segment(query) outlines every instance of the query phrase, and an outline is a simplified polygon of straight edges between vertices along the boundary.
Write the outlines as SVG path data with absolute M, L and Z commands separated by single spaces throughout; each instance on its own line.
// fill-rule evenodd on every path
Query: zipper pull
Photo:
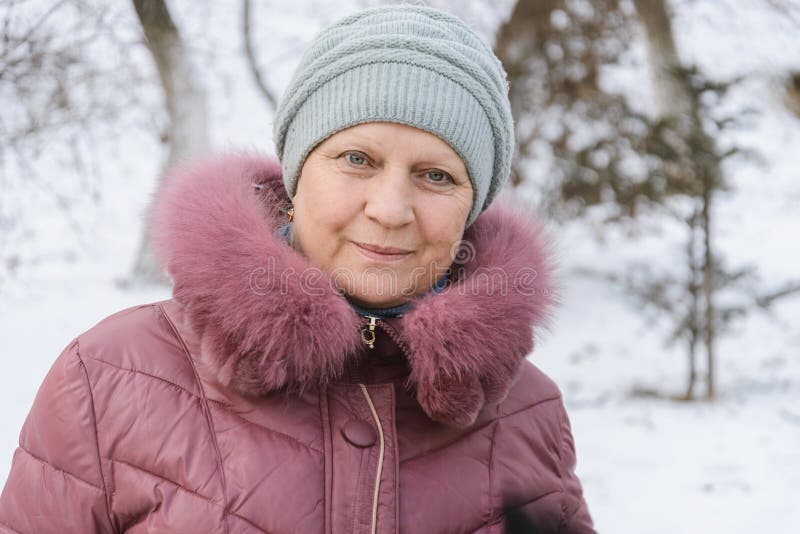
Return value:
M 377 318 L 373 316 L 363 316 L 369 319 L 369 323 L 362 328 L 361 333 L 362 339 L 367 346 L 371 349 L 375 348 L 374 347 L 374 343 L 376 338 L 375 330 Z

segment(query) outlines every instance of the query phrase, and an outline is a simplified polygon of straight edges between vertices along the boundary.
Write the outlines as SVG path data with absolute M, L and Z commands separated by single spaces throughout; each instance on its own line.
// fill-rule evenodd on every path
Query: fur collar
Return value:
M 183 307 L 202 350 L 212 354 L 219 381 L 241 393 L 257 396 L 284 389 L 297 389 L 324 384 L 341 376 L 347 362 L 362 349 L 361 318 L 325 276 L 300 276 L 301 272 L 320 272 L 275 233 L 284 221 L 287 202 L 278 162 L 256 154 L 229 154 L 175 168 L 167 177 L 152 206 L 149 223 L 153 249 L 174 282 L 173 296 Z M 533 328 L 545 325 L 556 300 L 553 290 L 553 265 L 548 244 L 536 221 L 498 200 L 465 231 L 463 253 L 454 265 L 452 285 L 440 293 L 421 296 L 399 323 L 399 336 L 408 357 L 411 370 L 407 383 L 424 411 L 434 420 L 460 426 L 471 425 L 485 403 L 499 402 L 506 396 L 521 362 L 533 349 Z M 280 273 L 295 273 L 282 279 Z

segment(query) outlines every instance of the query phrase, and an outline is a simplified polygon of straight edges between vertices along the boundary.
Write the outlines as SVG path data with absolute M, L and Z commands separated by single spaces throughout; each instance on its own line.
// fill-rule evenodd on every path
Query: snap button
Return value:
M 377 439 L 377 433 L 371 425 L 362 420 L 350 420 L 343 426 L 342 431 L 343 436 L 348 442 L 357 447 L 364 448 L 374 445 Z

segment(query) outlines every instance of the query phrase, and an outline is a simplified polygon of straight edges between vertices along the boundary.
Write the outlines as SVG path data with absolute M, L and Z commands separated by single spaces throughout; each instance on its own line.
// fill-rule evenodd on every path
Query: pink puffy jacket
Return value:
M 32 534 L 63 533 L 448 533 L 594 533 L 575 468 L 576 456 L 568 419 L 558 387 L 524 357 L 533 349 L 533 328 L 545 322 L 554 301 L 547 245 L 534 222 L 496 201 L 465 233 L 466 251 L 454 265 L 452 286 L 419 298 L 404 316 L 386 319 L 360 317 L 326 277 L 276 235 L 285 199 L 277 163 L 254 155 L 230 155 L 179 169 L 169 176 L 151 214 L 153 244 L 174 282 L 173 299 L 127 309 L 105 319 L 67 345 L 45 379 L 26 422 L 0 502 L 0 532 Z

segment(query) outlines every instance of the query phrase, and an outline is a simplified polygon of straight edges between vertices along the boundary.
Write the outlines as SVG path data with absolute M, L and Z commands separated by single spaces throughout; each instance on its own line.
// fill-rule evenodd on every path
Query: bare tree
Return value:
M 645 30 L 656 101 L 656 117 L 652 128 L 659 134 L 652 138 L 653 152 L 661 155 L 661 166 L 670 166 L 670 174 L 685 177 L 680 181 L 686 184 L 681 196 L 690 199 L 692 206 L 690 213 L 683 214 L 673 209 L 667 210 L 686 225 L 688 238 L 686 248 L 687 276 L 671 274 L 647 277 L 643 283 L 635 284 L 627 283 L 630 292 L 639 296 L 643 305 L 652 306 L 674 321 L 670 340 L 686 338 L 689 361 L 687 387 L 682 399 L 690 400 L 695 398 L 694 388 L 698 379 L 696 358 L 699 346 L 705 351 L 705 399 L 716 398 L 717 339 L 730 328 L 733 321 L 757 310 L 768 312 L 775 301 L 798 292 L 798 283 L 791 281 L 776 289 L 766 290 L 759 281 L 755 267 L 733 268 L 725 264 L 714 243 L 715 206 L 720 193 L 732 189 L 723 172 L 722 163 L 728 158 L 748 153 L 738 146 L 722 153 L 710 132 L 718 132 L 737 124 L 738 117 L 715 118 L 710 102 L 720 101 L 729 89 L 740 81 L 710 82 L 696 69 L 683 66 L 676 50 L 671 20 L 664 0 L 633 0 L 638 16 Z M 722 292 L 731 293 L 733 303 L 717 304 Z M 678 292 L 671 298 L 664 298 L 667 286 Z
M 163 91 L 168 118 L 168 129 L 164 137 L 168 145 L 168 154 L 164 166 L 165 170 L 183 160 L 206 150 L 209 144 L 206 94 L 196 75 L 187 49 L 164 0 L 132 0 L 141 25 L 146 43 L 155 63 Z M 131 277 L 127 282 L 164 282 L 164 275 L 157 268 L 148 245 L 149 241 L 148 230 L 145 226 Z
M 633 0 L 647 36 L 648 50 L 657 100 L 658 118 L 671 124 L 676 134 L 673 144 L 688 176 L 692 176 L 696 185 L 690 193 L 695 203 L 695 210 L 686 221 L 689 226 L 690 241 L 689 266 L 691 284 L 689 293 L 695 298 L 699 298 L 702 308 L 698 314 L 699 302 L 692 302 L 689 328 L 690 334 L 690 374 L 686 398 L 692 398 L 695 379 L 695 344 L 702 339 L 706 354 L 706 397 L 710 399 L 715 397 L 715 367 L 716 315 L 714 300 L 716 258 L 712 245 L 713 204 L 716 192 L 725 186 L 720 164 L 722 160 L 713 140 L 703 129 L 700 100 L 701 92 L 692 86 L 691 73 L 682 67 L 675 46 L 671 21 L 663 0 Z M 700 249 L 699 254 L 694 253 L 696 241 Z M 696 291 L 697 282 L 701 291 Z
M 129 45 L 118 33 L 114 19 L 120 14 L 110 6 L 76 0 L 61 0 L 49 3 L 33 0 L 9 0 L 0 4 L 0 168 L 0 280 L 20 273 L 25 267 L 59 258 L 68 260 L 75 257 L 75 248 L 87 245 L 91 234 L 81 216 L 98 204 L 102 193 L 97 165 L 97 138 L 103 137 L 116 126 L 129 121 L 133 114 L 129 110 L 140 109 L 138 93 L 129 90 L 140 80 L 136 64 L 114 64 L 112 59 Z M 24 247 L 21 242 L 36 239 L 36 218 L 28 215 L 44 206 L 55 207 L 62 223 L 69 228 L 77 244 L 60 243 L 51 247 Z M 50 172 L 41 172 L 42 160 L 58 158 L 62 171 L 57 176 Z M 98 49 L 109 51 L 99 59 Z

